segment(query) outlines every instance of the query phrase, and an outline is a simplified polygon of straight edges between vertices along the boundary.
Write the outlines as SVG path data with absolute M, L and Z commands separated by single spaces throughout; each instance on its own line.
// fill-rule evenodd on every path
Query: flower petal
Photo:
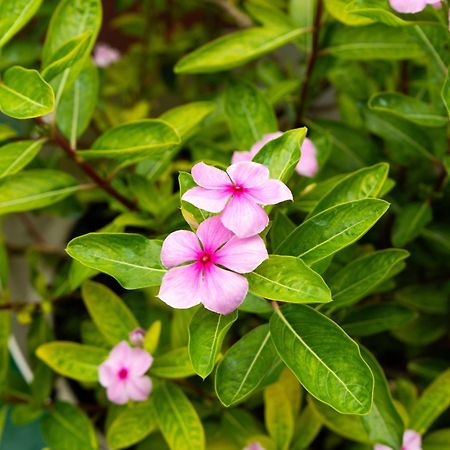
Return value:
M 416 13 L 422 11 L 425 7 L 428 1 L 424 0 L 389 0 L 391 7 L 396 11 L 402 13 Z
M 229 190 L 225 189 L 206 189 L 202 187 L 195 187 L 190 189 L 182 196 L 182 200 L 192 204 L 198 208 L 202 209 L 209 212 L 216 213 L 221 212 L 224 208 L 230 196 Z
M 317 158 L 317 152 L 315 147 L 313 143 L 309 138 L 305 138 L 301 148 L 301 155 L 300 160 L 296 166 L 296 170 L 300 175 L 308 177 L 314 177 L 317 173 L 319 169 L 319 166 Z
M 223 225 L 228 229 L 235 233 L 238 237 L 243 238 L 250 237 L 258 234 L 264 230 L 269 223 L 269 219 L 267 214 L 262 207 L 256 204 L 254 200 L 244 195 L 237 197 L 233 197 L 231 201 L 228 203 L 220 217 Z
M 254 199 L 258 203 L 264 205 L 271 205 L 279 203 L 288 200 L 293 200 L 292 192 L 290 190 L 284 183 L 279 180 L 273 179 L 269 179 L 259 186 L 251 188 L 247 190 L 246 194 Z
M 381 444 L 377 444 L 374 446 L 374 450 L 392 450 L 392 448 L 386 446 Z
M 407 450 L 421 450 L 422 446 L 422 439 L 420 434 L 413 430 L 407 430 L 404 432 L 403 439 L 403 445 L 406 449 Z
M 133 376 L 141 376 L 149 369 L 153 362 L 153 357 L 146 351 L 140 348 L 134 348 L 131 350 L 130 357 L 128 362 L 128 366 Z
M 174 308 L 184 309 L 192 307 L 200 303 L 199 295 L 198 292 L 199 282 L 201 278 L 201 272 L 196 264 L 191 264 L 189 265 L 172 268 L 164 275 L 158 296 L 163 301 L 170 306 Z
M 201 287 L 201 300 L 205 307 L 210 310 L 219 314 L 228 314 L 235 310 L 243 301 L 248 291 L 248 284 L 247 279 L 243 276 L 220 268 L 212 264 L 205 273 Z
M 258 141 L 252 146 L 250 152 L 253 154 L 252 159 L 267 143 L 272 141 L 283 135 L 283 133 L 279 131 L 275 132 L 266 134 Z
M 170 268 L 190 261 L 194 261 L 201 249 L 197 236 L 192 232 L 185 230 L 180 230 L 169 234 L 163 243 L 160 257 L 162 262 L 165 267 Z
M 103 387 L 107 387 L 111 385 L 115 380 L 115 372 L 113 368 L 109 365 L 108 360 L 100 365 L 98 369 L 99 375 L 99 382 Z
M 223 246 L 216 254 L 215 263 L 223 266 L 238 273 L 249 273 L 256 269 L 264 260 L 268 259 L 268 253 L 264 242 L 260 236 L 253 236 L 253 237 L 242 239 L 234 237 Z
M 243 161 L 245 162 L 239 162 L 228 167 L 227 171 L 234 183 L 243 187 L 248 188 L 260 185 L 269 179 L 269 171 L 267 167 L 259 163 L 251 162 Z
M 128 396 L 131 400 L 138 401 L 143 401 L 147 400 L 151 392 L 152 388 L 152 382 L 150 378 L 146 376 L 141 377 L 132 377 L 126 381 L 126 391 Z
M 128 396 L 126 386 L 123 381 L 117 381 L 111 385 L 107 389 L 107 396 L 110 401 L 117 404 L 124 404 L 128 402 Z
M 116 345 L 111 351 L 106 361 L 110 366 L 114 370 L 119 370 L 123 366 L 124 362 L 128 360 L 131 350 L 131 348 L 126 341 L 122 341 Z
M 193 178 L 196 183 L 200 186 L 204 188 L 211 189 L 222 189 L 225 187 L 230 185 L 230 180 L 226 172 L 201 162 L 193 166 L 191 172 Z
M 220 218 L 216 216 L 207 219 L 200 224 L 197 231 L 197 235 L 203 245 L 204 250 L 208 252 L 214 252 L 225 243 L 233 237 L 233 233 L 228 230 L 222 223 Z
M 232 156 L 232 161 L 231 159 L 232 164 L 235 164 L 239 162 L 246 161 L 250 161 L 253 159 L 254 155 L 252 151 L 235 151 Z

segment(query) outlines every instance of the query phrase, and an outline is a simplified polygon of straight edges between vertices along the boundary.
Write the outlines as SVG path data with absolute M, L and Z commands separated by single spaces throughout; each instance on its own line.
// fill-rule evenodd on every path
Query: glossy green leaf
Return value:
M 187 347 L 182 347 L 170 351 L 164 354 L 156 356 L 150 370 L 151 374 L 161 378 L 173 379 L 188 377 L 194 375 L 195 371 L 192 365 Z
M 228 315 L 221 315 L 210 311 L 205 308 L 200 308 L 195 314 L 192 319 L 189 326 L 189 355 L 195 372 L 203 378 L 205 378 L 211 373 L 213 369 L 222 346 L 223 341 L 228 331 L 238 317 L 238 312 L 236 311 Z
M 37 356 L 56 372 L 62 375 L 79 381 L 90 382 L 98 382 L 98 366 L 108 357 L 108 351 L 104 349 L 70 342 L 58 341 L 42 344 L 36 351 Z
M 217 395 L 222 403 L 226 406 L 230 406 L 239 402 L 250 395 L 260 385 L 264 378 L 277 362 L 277 356 L 272 342 L 270 338 L 269 326 L 266 324 L 257 327 L 245 335 L 226 352 L 224 357 L 217 367 L 215 378 L 215 387 Z
M 51 87 L 40 75 L 36 70 L 26 69 L 18 66 L 14 66 L 9 69 L 3 74 L 3 78 L 0 82 L 0 111 L 9 116 L 19 119 L 26 119 L 41 116 L 49 113 L 53 110 L 55 100 L 53 91 Z
M 342 413 L 347 414 L 368 414 L 372 405 L 374 379 L 370 369 L 361 356 L 358 345 L 335 323 L 325 316 L 309 307 L 301 305 L 287 305 L 281 308 L 277 308 L 270 321 L 270 332 L 277 351 L 284 362 L 292 371 L 307 390 L 315 397 Z
M 242 311 L 251 313 L 264 315 L 268 314 L 270 315 L 273 311 L 270 303 L 263 298 L 255 295 L 250 292 L 249 291 L 241 304 L 238 309 Z
M 182 200 L 181 199 L 185 192 L 191 188 L 197 186 L 191 174 L 186 172 L 180 172 L 178 178 L 180 193 L 181 212 L 185 220 L 193 230 L 196 230 L 202 221 L 209 217 L 209 213 L 205 211 L 199 209 L 193 205 L 189 203 Z
M 0 178 L 17 173 L 33 160 L 40 150 L 46 139 L 38 139 L 40 140 L 19 141 L 13 142 L 5 145 L 0 148 Z
M 242 65 L 286 44 L 306 32 L 306 29 L 294 29 L 289 31 L 281 30 L 279 28 L 260 27 L 256 28 L 251 28 L 223 36 L 213 41 L 208 43 L 185 56 L 175 65 L 175 73 L 205 73 L 226 70 Z
M 253 144 L 262 139 L 265 134 L 277 131 L 277 126 L 275 114 L 271 106 L 261 91 L 250 83 L 242 81 L 233 81 L 228 83 L 225 93 L 224 104 L 224 109 L 227 121 L 236 146 L 239 150 L 250 150 Z
M 275 253 L 292 255 L 300 257 L 309 265 L 325 258 L 333 254 L 356 241 L 366 233 L 380 218 L 387 210 L 389 206 L 387 202 L 377 199 L 363 199 L 341 204 L 330 208 L 308 219 L 298 227 L 275 249 Z
M 42 0 L 2 0 L 0 3 L 0 48 L 6 44 L 17 32 L 19 32 L 34 15 L 40 7 Z
M 349 8 L 349 2 L 346 0 L 325 0 L 326 9 L 330 14 L 341 22 L 347 25 L 358 26 L 366 25 L 371 24 L 374 22 L 372 19 L 365 17 L 355 13 L 352 8 Z
M 127 341 L 130 332 L 139 327 L 138 322 L 123 301 L 112 291 L 104 285 L 90 281 L 86 281 L 82 287 L 82 297 L 88 311 L 97 328 L 108 342 L 113 345 L 123 340 Z
M 45 169 L 32 169 L 34 170 L 23 171 L 0 180 L 0 214 L 5 214 L 15 212 L 26 211 L 41 208 L 57 202 L 76 192 L 80 187 L 76 185 L 76 181 L 72 176 L 60 171 Z
M 408 25 L 408 22 L 400 18 L 390 6 L 390 5 L 383 0 L 359 0 L 357 1 L 352 1 L 347 3 L 344 9 L 346 14 L 350 14 L 354 17 L 358 16 L 363 17 L 375 22 L 379 22 L 391 26 L 401 26 Z
M 393 245 L 400 247 L 404 246 L 419 236 L 425 226 L 429 224 L 432 220 L 432 210 L 430 205 L 427 201 L 422 203 L 414 203 L 406 204 L 400 211 L 396 217 L 392 230 L 392 241 Z
M 292 450 L 302 450 L 309 449 L 311 444 L 319 433 L 323 425 L 321 417 L 316 413 L 309 403 L 308 403 L 302 412 L 297 422 L 297 431 L 293 439 Z
M 407 251 L 399 249 L 386 249 L 370 253 L 359 258 L 353 261 L 336 273 L 331 279 L 329 283 L 333 296 L 333 300 L 332 307 L 336 308 L 350 305 L 355 303 L 369 293 L 384 280 L 391 275 L 392 271 L 405 259 L 410 255 Z
M 97 440 L 96 433 L 90 420 L 85 413 L 75 406 L 65 402 L 57 401 L 50 409 L 50 413 L 42 419 L 42 429 L 46 442 L 49 447 L 61 450 L 97 450 L 99 447 Z
M 268 299 L 294 303 L 325 303 L 331 301 L 331 293 L 328 287 L 321 277 L 304 263 L 301 259 L 295 257 L 270 255 L 268 260 L 264 261 L 255 271 L 247 275 L 249 282 L 249 290 L 255 294 Z
M 125 289 L 137 289 L 150 286 L 156 286 L 160 284 L 165 271 L 162 267 L 160 261 L 161 242 L 148 239 L 141 235 L 128 233 L 91 233 L 77 237 L 68 243 L 66 251 L 72 258 L 89 267 L 113 276 Z
M 205 450 L 205 438 L 202 424 L 194 408 L 181 389 L 177 386 L 171 383 L 166 382 L 160 384 L 155 390 L 152 395 L 159 427 L 167 443 L 171 450 Z

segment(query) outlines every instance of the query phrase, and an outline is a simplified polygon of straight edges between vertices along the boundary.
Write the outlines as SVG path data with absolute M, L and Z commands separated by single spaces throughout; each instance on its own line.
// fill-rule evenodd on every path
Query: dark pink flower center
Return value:
M 232 184 L 230 187 L 230 191 L 233 196 L 239 196 L 241 195 L 245 192 L 245 188 L 243 186 L 235 184 Z
M 204 251 L 199 254 L 197 259 L 200 264 L 204 267 L 214 263 L 214 254 L 206 251 Z
M 128 374 L 129 372 L 127 368 L 121 368 L 118 373 L 118 377 L 120 380 L 124 380 L 128 378 Z

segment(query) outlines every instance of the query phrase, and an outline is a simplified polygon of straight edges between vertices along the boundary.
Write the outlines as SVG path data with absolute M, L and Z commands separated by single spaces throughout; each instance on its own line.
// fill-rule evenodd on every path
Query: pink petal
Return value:
M 142 349 L 138 348 L 133 348 L 131 351 L 129 360 L 128 361 L 128 366 L 133 376 L 141 376 L 149 369 L 153 362 L 153 357 L 146 351 Z
M 220 268 L 212 264 L 205 272 L 201 289 L 201 299 L 204 306 L 208 309 L 219 314 L 228 314 L 235 310 L 243 301 L 248 291 L 248 284 L 247 279 L 243 276 Z
M 115 380 L 115 372 L 113 368 L 109 365 L 108 361 L 106 361 L 99 366 L 99 380 L 100 384 L 104 387 L 107 387 L 112 384 Z
M 191 264 L 189 265 L 172 268 L 164 275 L 158 296 L 163 301 L 170 306 L 175 308 L 184 309 L 192 307 L 200 303 L 199 295 L 198 292 L 199 282 L 201 278 L 201 273 L 196 264 Z
M 165 267 L 170 268 L 190 261 L 194 261 L 201 249 L 197 236 L 192 232 L 184 230 L 180 230 L 169 234 L 163 243 L 160 257 L 162 262 Z
M 250 237 L 260 233 L 265 229 L 269 222 L 269 219 L 267 214 L 262 207 L 256 204 L 254 200 L 244 194 L 238 197 L 236 196 L 228 203 L 220 217 L 223 225 L 228 229 L 235 233 L 238 237 L 243 238 Z
M 403 439 L 403 447 L 407 450 L 421 450 L 422 446 L 422 442 L 421 435 L 415 431 L 413 430 L 407 430 L 404 432 Z
M 243 187 L 248 188 L 260 185 L 269 179 L 269 171 L 267 167 L 261 164 L 253 162 L 247 162 L 243 161 L 232 165 L 228 167 L 227 172 L 235 184 Z
M 202 209 L 209 212 L 216 213 L 221 212 L 224 208 L 227 202 L 230 197 L 230 192 L 226 189 L 206 189 L 202 187 L 195 187 L 190 189 L 182 196 L 182 200 L 192 204 L 198 208 Z
M 202 162 L 200 162 L 193 166 L 191 171 L 194 181 L 200 186 L 204 188 L 211 189 L 222 189 L 225 187 L 230 185 L 230 180 L 226 172 L 224 171 L 208 165 Z
M 424 0 L 389 0 L 390 6 L 396 11 L 402 13 L 416 13 L 422 11 L 425 7 L 428 1 Z
M 146 376 L 141 377 L 131 377 L 126 383 L 126 391 L 128 396 L 131 400 L 138 401 L 143 401 L 147 400 L 151 392 L 152 388 L 152 382 L 150 378 Z
M 305 138 L 301 148 L 301 155 L 300 160 L 296 167 L 296 170 L 300 175 L 308 177 L 314 177 L 317 173 L 319 169 L 319 165 L 317 159 L 317 152 L 315 147 L 313 143 L 309 138 Z
M 262 445 L 257 442 L 253 443 L 251 443 L 242 450 L 265 450 L 265 448 L 261 446 Z
M 253 159 L 254 155 L 252 151 L 237 151 L 233 153 L 231 162 L 234 164 L 244 161 L 250 161 Z
M 217 216 L 206 219 L 200 224 L 197 231 L 197 235 L 203 245 L 204 250 L 210 252 L 214 252 L 225 243 L 233 237 L 233 233 L 223 226 L 221 219 Z
M 115 371 L 120 369 L 125 361 L 128 360 L 131 350 L 131 348 L 126 341 L 122 341 L 116 345 L 111 351 L 106 361 L 113 370 Z
M 279 203 L 288 200 L 293 200 L 292 194 L 290 190 L 284 183 L 279 180 L 273 179 L 269 179 L 259 186 L 248 189 L 246 193 L 248 195 L 256 202 L 263 205 L 271 205 Z
M 270 133 L 264 135 L 263 138 L 258 141 L 252 146 L 250 151 L 252 154 L 252 159 L 267 143 L 272 141 L 283 135 L 283 133 L 279 131 L 276 132 Z
M 374 450 L 392 450 L 392 448 L 386 446 L 381 444 L 377 444 L 374 446 Z
M 256 269 L 262 262 L 268 258 L 267 250 L 264 242 L 260 236 L 254 236 L 249 238 L 241 239 L 234 237 L 223 246 L 216 254 L 216 263 L 238 273 L 249 273 Z
M 125 383 L 121 381 L 117 381 L 111 385 L 107 388 L 107 396 L 110 401 L 117 404 L 124 404 L 128 402 L 128 396 Z

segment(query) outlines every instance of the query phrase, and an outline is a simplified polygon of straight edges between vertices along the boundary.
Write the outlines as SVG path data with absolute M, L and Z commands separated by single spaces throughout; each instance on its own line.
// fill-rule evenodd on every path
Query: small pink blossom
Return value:
M 144 339 L 146 334 L 146 331 L 142 328 L 136 328 L 129 333 L 129 339 L 132 344 L 136 346 L 140 346 L 142 347 L 144 343 Z
M 221 213 L 220 219 L 225 227 L 241 238 L 251 237 L 263 231 L 269 223 L 269 217 L 261 205 L 273 205 L 293 198 L 290 189 L 282 182 L 275 179 L 269 179 L 269 170 L 263 165 L 252 162 L 240 162 L 229 166 L 226 172 L 201 162 L 192 167 L 192 175 L 198 186 L 189 190 L 183 195 L 182 199 L 204 210 L 214 213 Z
M 279 132 L 270 133 L 266 134 L 258 141 L 253 145 L 249 151 L 234 152 L 232 156 L 232 163 L 234 164 L 238 162 L 245 161 L 251 161 L 256 155 L 264 146 L 264 145 L 273 140 L 277 139 L 278 137 L 282 136 L 283 132 L 277 131 Z
M 152 364 L 153 360 L 152 356 L 143 349 L 130 347 L 127 342 L 122 341 L 111 350 L 107 359 L 99 367 L 99 380 L 101 385 L 107 389 L 107 396 L 110 401 L 117 404 L 126 404 L 129 400 L 140 401 L 144 401 L 149 397 L 152 387 L 152 383 L 149 377 L 144 375 Z
M 163 243 L 161 254 L 161 260 L 164 266 L 171 269 L 164 275 L 158 297 L 171 307 L 178 308 L 189 308 L 201 303 L 208 309 L 219 314 L 228 314 L 235 310 L 243 301 L 248 291 L 248 281 L 242 274 L 251 272 L 269 257 L 264 242 L 259 235 L 243 239 L 237 237 L 222 225 L 219 217 L 215 216 L 208 219 L 201 223 L 196 233 L 184 230 L 175 231 L 168 236 Z
M 112 64 L 116 62 L 120 59 L 120 53 L 117 49 L 113 48 L 107 44 L 103 43 L 98 43 L 94 49 L 93 56 L 94 62 L 98 67 L 105 68 Z
M 401 450 L 422 450 L 422 440 L 420 434 L 413 430 L 405 430 L 403 437 L 403 441 Z M 380 444 L 374 445 L 374 450 L 392 450 L 391 448 Z
M 258 442 L 253 442 L 255 443 L 251 443 L 244 448 L 243 450 L 265 450 L 265 448 L 261 446 L 262 445 Z
M 423 10 L 429 3 L 435 7 L 440 7 L 440 1 L 432 0 L 389 0 L 390 6 L 396 11 L 400 13 L 417 13 Z

